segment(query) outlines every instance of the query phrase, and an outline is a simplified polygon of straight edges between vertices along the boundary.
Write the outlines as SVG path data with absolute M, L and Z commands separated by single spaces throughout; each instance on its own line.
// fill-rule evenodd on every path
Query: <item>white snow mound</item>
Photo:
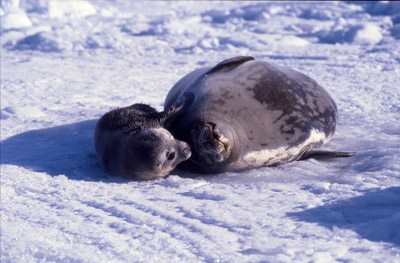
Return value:
M 86 1 L 80 0 L 82 1 L 48 1 L 48 12 L 50 18 L 62 19 L 73 18 L 79 18 L 97 14 L 96 13 L 96 10 L 93 5 Z

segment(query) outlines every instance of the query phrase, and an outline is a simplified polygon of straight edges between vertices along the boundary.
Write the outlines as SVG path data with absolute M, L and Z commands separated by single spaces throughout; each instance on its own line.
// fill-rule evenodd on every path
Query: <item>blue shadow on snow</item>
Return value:
M 362 237 L 371 241 L 378 242 L 386 242 L 391 243 L 396 246 L 400 246 L 400 187 L 391 187 L 381 190 L 368 192 L 362 195 L 330 204 L 317 207 L 298 212 L 286 213 L 290 217 L 302 221 L 313 223 L 332 229 L 335 227 L 353 230 Z
M 97 160 L 93 145 L 93 138 L 94 130 L 97 120 L 89 120 L 71 124 L 36 130 L 28 131 L 11 137 L 1 142 L 1 163 L 20 166 L 33 171 L 44 172 L 52 176 L 64 175 L 71 179 L 77 180 L 96 181 L 107 180 L 110 176 L 103 172 Z

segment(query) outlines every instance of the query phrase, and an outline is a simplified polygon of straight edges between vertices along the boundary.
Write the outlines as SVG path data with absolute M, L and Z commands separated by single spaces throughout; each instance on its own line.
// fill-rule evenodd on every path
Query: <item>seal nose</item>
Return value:
M 207 124 L 200 130 L 200 133 L 198 139 L 199 142 L 202 143 L 206 142 L 213 139 L 212 136 L 212 129 L 211 125 Z
M 192 128 L 190 132 L 191 138 L 191 145 L 195 154 L 191 159 L 197 159 L 198 162 L 209 164 L 219 163 L 224 161 L 230 156 L 231 152 L 230 144 L 230 140 L 224 136 L 223 131 L 224 133 L 226 130 L 222 124 L 222 131 L 218 126 L 218 125 L 211 122 L 199 124 Z

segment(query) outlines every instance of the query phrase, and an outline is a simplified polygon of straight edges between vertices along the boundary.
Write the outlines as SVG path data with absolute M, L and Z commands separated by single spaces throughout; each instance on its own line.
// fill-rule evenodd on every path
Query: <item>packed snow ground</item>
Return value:
M 349 2 L 192 2 L 64 1 L 2 0 L 1 8 L 1 262 L 386 262 L 400 262 L 400 7 L 398 2 L 373 2 L 360 4 Z M 245 172 L 196 177 L 192 174 L 175 171 L 166 179 L 143 182 L 134 182 L 104 174 L 96 160 L 92 144 L 93 127 L 101 115 L 113 108 L 140 102 L 149 103 L 161 111 L 166 93 L 177 80 L 195 68 L 215 64 L 224 59 L 239 55 L 250 55 L 279 65 L 291 67 L 311 76 L 327 89 L 338 104 L 340 121 L 335 138 L 324 148 L 359 152 L 355 157 L 326 161 L 309 160 Z

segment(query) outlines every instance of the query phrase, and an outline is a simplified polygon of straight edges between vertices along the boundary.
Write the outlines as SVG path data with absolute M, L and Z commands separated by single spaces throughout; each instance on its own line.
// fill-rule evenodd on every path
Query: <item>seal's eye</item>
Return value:
M 174 151 L 170 152 L 167 152 L 167 160 L 171 161 L 171 160 L 175 159 L 175 157 L 176 155 Z

